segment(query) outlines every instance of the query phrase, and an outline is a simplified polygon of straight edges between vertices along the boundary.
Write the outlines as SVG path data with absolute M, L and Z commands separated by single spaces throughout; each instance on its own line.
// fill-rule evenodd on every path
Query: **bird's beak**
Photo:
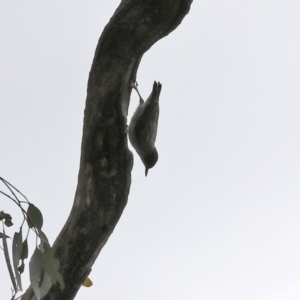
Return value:
M 145 176 L 147 176 L 148 170 L 148 168 L 146 168 L 145 171 Z

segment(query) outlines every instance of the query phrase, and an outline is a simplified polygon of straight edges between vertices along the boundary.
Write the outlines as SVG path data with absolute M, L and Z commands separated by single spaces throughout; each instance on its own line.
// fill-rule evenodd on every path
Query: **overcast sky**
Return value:
M 157 143 L 159 161 L 145 179 L 143 166 L 136 153 L 128 204 L 115 230 L 97 260 L 90 275 L 95 285 L 90 288 L 81 288 L 76 299 L 131 300 L 247 300 L 300 299 L 300 157 L 300 59 L 300 1 L 234 0 L 194 0 L 190 12 L 176 30 L 153 46 L 143 57 L 137 76 L 141 94 L 148 98 L 154 79 L 162 82 L 161 104 Z M 77 180 L 84 109 L 88 76 L 97 42 L 104 27 L 121 1 L 51 1 L 0 1 L 0 102 L 0 175 L 20 189 L 30 201 L 40 208 L 44 216 L 44 229 L 52 244 L 65 222 L 72 206 Z M 1 299 L 9 299 L 11 286 L 2 253 L 0 257 Z M 15 226 L 8 230 L 9 236 L 19 229 L 21 216 L 5 198 L 0 197 L 0 209 L 12 214 Z M 136 93 L 132 93 L 128 122 L 139 101 Z M 23 278 L 25 288 L 28 282 Z

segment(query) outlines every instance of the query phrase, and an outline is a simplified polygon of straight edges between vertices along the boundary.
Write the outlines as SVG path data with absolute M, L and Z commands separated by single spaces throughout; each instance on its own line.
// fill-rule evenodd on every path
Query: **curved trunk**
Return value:
M 131 81 L 135 82 L 137 69 L 144 53 L 157 41 L 167 35 L 179 25 L 184 17 L 189 11 L 192 0 L 123 0 L 102 33 L 97 46 L 89 77 L 83 131 L 80 166 L 77 189 L 72 210 L 66 223 L 53 245 L 56 256 L 60 262 L 60 268 L 66 287 L 62 291 L 57 285 L 53 286 L 48 294 L 43 298 L 48 300 L 61 299 L 68 300 L 74 298 L 104 245 L 113 231 L 126 205 L 131 182 L 131 171 L 133 163 L 132 155 L 127 146 L 127 135 L 126 131 L 128 106 L 131 89 L 129 85 Z M 21 299 L 35 299 L 30 286 Z

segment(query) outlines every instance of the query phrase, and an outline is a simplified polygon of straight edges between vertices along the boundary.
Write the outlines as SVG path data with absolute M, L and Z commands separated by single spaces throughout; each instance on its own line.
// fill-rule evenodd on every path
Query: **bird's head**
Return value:
M 154 166 L 157 163 L 158 159 L 158 153 L 155 147 L 153 150 L 144 156 L 142 160 L 145 166 L 145 176 L 147 176 L 148 170 Z

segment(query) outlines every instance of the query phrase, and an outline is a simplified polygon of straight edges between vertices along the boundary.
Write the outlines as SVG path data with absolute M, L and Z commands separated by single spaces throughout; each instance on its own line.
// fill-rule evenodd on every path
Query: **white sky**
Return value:
M 136 300 L 189 300 L 300 299 L 300 293 L 300 200 L 300 121 L 300 59 L 300 1 L 226 0 L 198 1 L 193 2 L 191 10 L 177 30 L 156 44 L 145 54 L 138 72 L 138 80 L 141 93 L 145 98 L 149 95 L 154 79 L 163 83 L 157 145 L 159 156 L 158 163 L 145 178 L 143 165 L 136 155 L 128 204 L 118 225 L 96 262 L 90 275 L 94 283 L 92 288 L 82 288 L 75 299 Z M 77 182 L 84 107 L 88 75 L 99 36 L 120 1 L 103 1 L 43 2 L 0 1 L 0 93 L 1 97 L 0 116 L 0 175 L 20 189 L 44 213 L 44 230 L 52 243 L 62 227 L 71 208 Z M 9 299 L 11 286 L 2 253 L 0 259 L 1 299 Z M 0 209 L 13 214 L 15 226 L 8 231 L 11 236 L 18 229 L 20 216 L 2 196 Z M 138 104 L 138 96 L 133 92 L 129 117 Z

